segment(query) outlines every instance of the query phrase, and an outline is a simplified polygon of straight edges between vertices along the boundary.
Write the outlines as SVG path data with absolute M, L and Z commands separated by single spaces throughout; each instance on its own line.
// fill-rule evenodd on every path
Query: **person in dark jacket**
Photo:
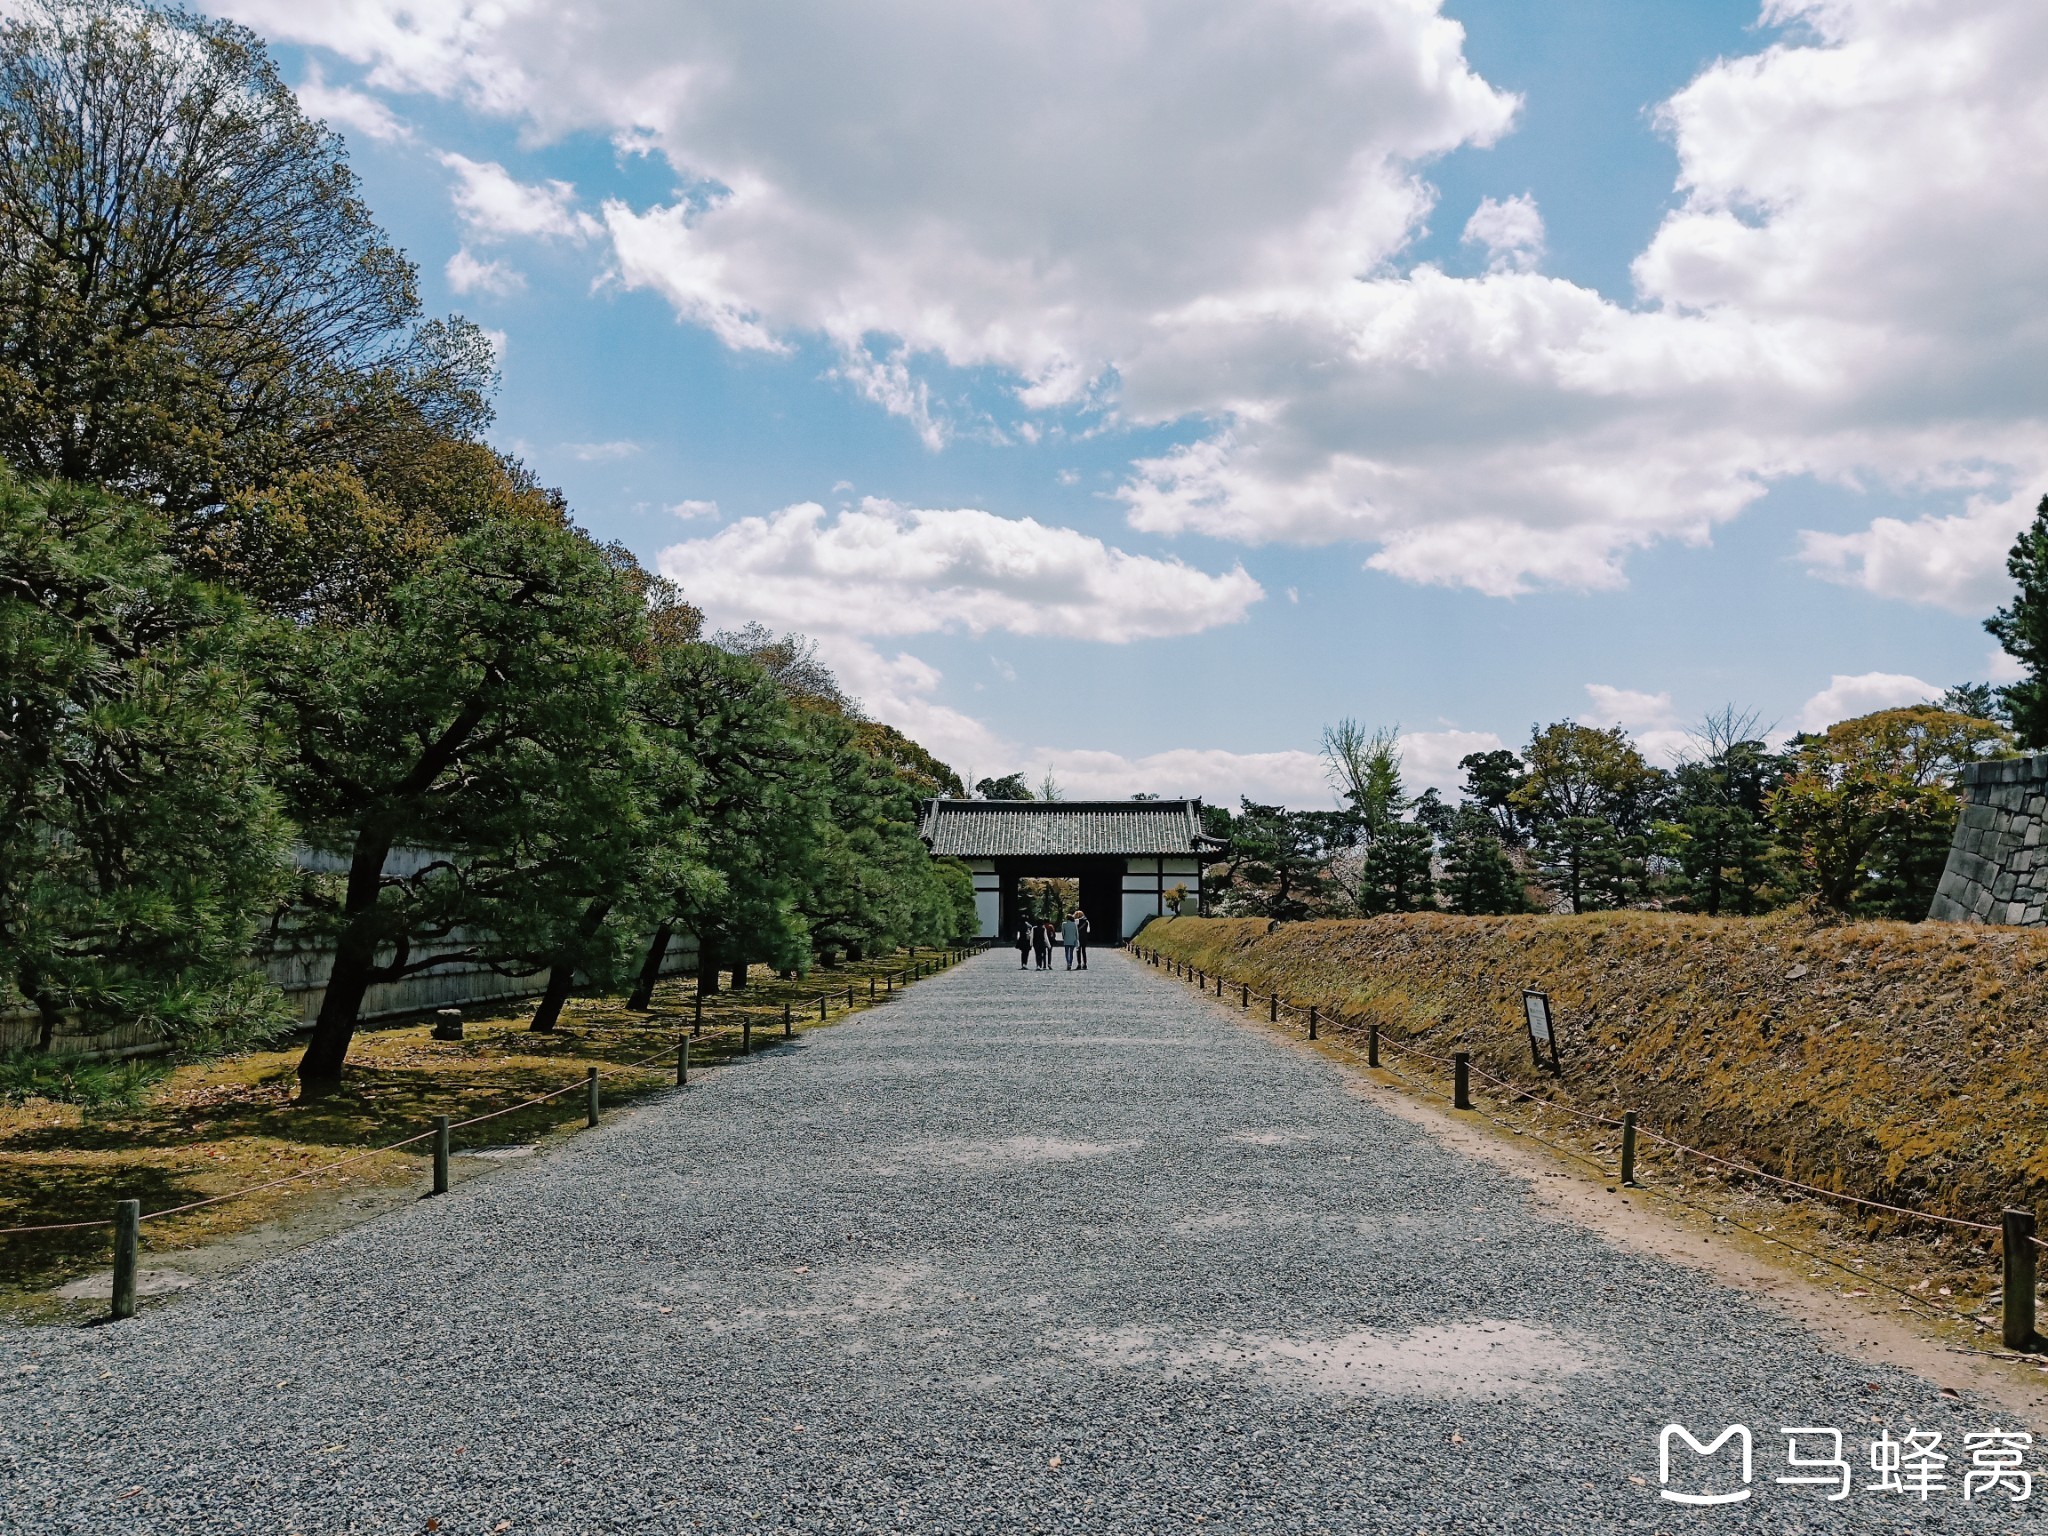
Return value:
M 1040 922 L 1033 925 L 1032 934 L 1033 952 L 1037 962 L 1037 969 L 1045 970 L 1050 968 L 1051 939 L 1049 923 Z
M 1020 955 L 1020 969 L 1026 968 L 1029 963 L 1033 947 L 1033 929 L 1028 920 L 1020 920 L 1016 934 L 1015 945 Z
M 1085 912 L 1077 909 L 1074 915 L 1078 935 L 1076 969 L 1088 969 L 1088 942 L 1090 930 L 1090 924 Z

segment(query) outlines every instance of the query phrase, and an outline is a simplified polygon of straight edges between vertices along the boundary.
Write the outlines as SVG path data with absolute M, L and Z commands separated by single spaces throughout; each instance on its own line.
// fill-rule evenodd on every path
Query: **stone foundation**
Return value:
M 1931 920 L 2041 926 L 2048 908 L 2048 788 L 2048 753 L 2030 756 L 1969 765 L 1962 770 L 1960 787 L 1964 803 L 1944 872 L 1928 914 Z

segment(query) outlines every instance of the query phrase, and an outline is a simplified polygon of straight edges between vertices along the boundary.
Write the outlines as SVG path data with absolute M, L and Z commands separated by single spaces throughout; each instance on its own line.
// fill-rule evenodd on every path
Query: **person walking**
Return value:
M 1074 916 L 1078 934 L 1078 942 L 1076 956 L 1076 969 L 1088 969 L 1088 942 L 1090 930 L 1090 924 L 1085 912 L 1077 909 Z
M 1065 954 L 1066 969 L 1070 971 L 1074 969 L 1076 951 L 1079 941 L 1079 931 L 1075 916 L 1068 916 L 1061 925 L 1060 935 Z
M 1020 957 L 1020 970 L 1028 967 L 1033 947 L 1033 928 L 1028 919 L 1020 919 L 1016 932 L 1015 945 Z
M 1050 950 L 1049 925 L 1042 922 L 1033 922 L 1031 929 L 1033 951 L 1039 970 L 1049 970 Z

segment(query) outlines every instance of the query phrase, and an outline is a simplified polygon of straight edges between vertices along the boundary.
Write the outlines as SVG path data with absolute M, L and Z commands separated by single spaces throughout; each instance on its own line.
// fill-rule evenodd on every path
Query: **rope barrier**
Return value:
M 438 1131 L 431 1130 L 269 1181 L 140 1215 L 143 1222 L 182 1214 L 271 1189 L 319 1177 L 347 1166 L 436 1137 Z M 449 1124 L 450 1132 L 490 1121 L 586 1088 L 587 1080 L 580 1078 L 553 1091 Z M 0 1238 L 57 1231 L 93 1229 L 115 1225 L 111 1219 L 100 1219 L 0 1228 Z M 598 1072 L 639 1071 L 671 1058 L 672 1046 L 635 1062 L 599 1065 Z M 910 967 L 901 972 L 885 972 L 891 976 L 902 975 L 906 987 L 911 979 Z M 847 1003 L 846 1009 L 853 1012 L 859 1005 Z M 819 1000 L 829 1001 L 830 993 Z
M 1637 1134 L 1671 1148 L 1764 1181 L 1823 1199 L 1840 1201 L 1913 1219 L 1974 1231 L 2000 1233 L 1998 1225 L 1907 1208 L 1816 1186 L 1712 1154 L 1638 1124 Z M 1580 1119 L 1607 1127 L 1619 1127 L 1621 1121 L 1552 1099 L 1542 1098 L 1528 1086 L 1495 1076 L 1467 1060 L 1467 1071 L 1526 1101 L 1537 1101 Z M 1426 1059 L 1446 1068 L 1454 1065 L 1448 1058 L 1381 1035 L 1379 1048 Z M 1356 1034 L 1356 1025 L 1326 1018 L 1324 1022 L 1333 1035 Z M 1271 993 L 1268 1000 L 1299 1015 L 1304 1009 Z M 2036 1247 L 2048 1252 L 2048 1243 L 2037 1236 L 2030 1238 Z M 1581 1156 L 1558 1147 L 1569 1156 Z M 1554 1145 L 1532 1136 L 1544 1145 Z

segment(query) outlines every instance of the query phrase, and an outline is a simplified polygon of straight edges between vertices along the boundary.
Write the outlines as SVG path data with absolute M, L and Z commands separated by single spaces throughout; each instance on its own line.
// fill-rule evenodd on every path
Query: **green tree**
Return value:
M 2048 497 L 2043 498 L 2031 525 L 2020 534 L 2008 553 L 2007 569 L 2017 586 L 2012 600 L 1985 622 L 1985 628 L 2024 669 L 2024 677 L 1997 690 L 2018 745 L 2030 749 L 2048 748 Z
M 383 238 L 360 198 L 339 139 L 305 116 L 256 36 L 239 26 L 120 0 L 31 0 L 0 24 L 0 455 L 25 472 L 101 484 L 162 506 L 182 537 L 188 520 L 234 493 L 319 464 L 371 463 L 394 439 L 420 433 L 472 436 L 484 423 L 494 360 L 482 332 L 462 321 L 421 322 L 413 266 Z
M 444 546 L 421 572 L 392 593 L 388 620 L 356 626 L 312 626 L 294 632 L 275 690 L 289 717 L 291 752 L 284 786 L 310 845 L 338 856 L 342 870 L 303 892 L 301 929 L 335 944 L 333 968 L 299 1074 L 305 1090 L 318 1094 L 338 1081 L 368 987 L 465 960 L 529 957 L 572 928 L 586 905 L 578 875 L 584 848 L 619 816 L 632 814 L 630 776 L 618 773 L 631 698 L 631 661 L 644 619 L 629 588 L 599 551 L 577 534 L 538 524 L 494 524 Z
M 1481 805 L 1465 804 L 1452 813 L 1451 826 L 1444 840 L 1445 875 L 1440 890 L 1451 911 L 1470 916 L 1523 913 L 1530 909 L 1521 874 L 1503 847 L 1495 814 Z
M 258 928 L 288 885 L 289 828 L 265 779 L 266 742 L 258 724 L 250 665 L 259 648 L 242 604 L 181 574 L 164 550 L 164 530 L 157 514 L 77 486 L 20 481 L 0 473 L 0 845 L 0 978 L 38 1008 L 45 1050 L 65 1008 L 143 1020 L 172 1037 L 260 1028 L 282 1017 L 277 997 L 242 965 Z
M 1464 801 L 1481 807 L 1494 817 L 1501 843 L 1517 848 L 1527 839 L 1515 795 L 1524 782 L 1523 764 L 1517 754 L 1504 749 L 1466 755 L 1457 765 L 1467 778 L 1462 792 Z
M 1330 914 L 1344 897 L 1330 870 L 1338 855 L 1356 845 L 1356 825 L 1351 813 L 1340 811 L 1292 811 L 1280 806 L 1254 804 L 1245 798 L 1231 819 L 1227 860 L 1217 879 L 1217 893 L 1227 912 L 1291 921 Z
M 1756 717 L 1730 707 L 1710 717 L 1693 734 L 1693 748 L 1670 777 L 1669 820 L 1659 829 L 1677 871 L 1679 898 L 1690 908 L 1715 916 L 1727 908 L 1747 916 L 1774 906 L 1786 892 L 1784 861 L 1770 823 L 1769 803 L 1784 774 L 1784 762 L 1758 734 Z
M 1516 814 L 1528 828 L 1545 873 L 1576 912 L 1626 904 L 1646 892 L 1651 831 L 1665 776 L 1649 766 L 1621 728 L 1595 729 L 1568 720 L 1535 731 L 1523 756 L 1527 772 L 1510 799 Z
M 1915 921 L 1925 917 L 1941 875 L 1961 805 L 1956 782 L 1965 764 L 2010 753 L 2012 737 L 1997 724 L 1923 704 L 1878 712 L 1836 724 L 1823 733 L 1797 737 L 1788 752 L 1788 773 L 1771 798 L 1771 814 L 1800 857 L 1808 887 L 1822 904 L 1842 912 Z
M 1033 801 L 1036 797 L 1026 782 L 1023 774 L 1019 772 L 996 778 L 984 778 L 975 785 L 976 794 L 986 800 L 1013 801 Z
M 708 877 L 671 892 L 669 919 L 654 934 L 628 1006 L 646 1008 L 674 931 L 689 932 L 698 940 L 699 985 L 706 993 L 717 991 L 719 973 L 729 968 L 743 982 L 747 963 L 760 960 L 790 972 L 808 967 L 810 933 L 800 905 L 820 837 L 824 793 L 791 700 L 763 665 L 711 643 L 689 643 L 664 650 L 645 710 L 649 728 L 664 733 L 673 751 L 695 765 L 703 780 L 695 827 Z
M 1404 818 L 1412 808 L 1402 779 L 1398 729 L 1389 727 L 1371 731 L 1347 718 L 1324 730 L 1322 751 L 1327 777 L 1348 805 L 1353 827 L 1349 853 L 1338 855 L 1332 873 L 1360 915 L 1432 909 L 1435 905 L 1431 868 L 1436 838 L 1429 827 Z
M 624 982 L 643 936 L 669 919 L 679 889 L 715 889 L 716 876 L 705 867 L 695 826 L 704 783 L 698 766 L 659 725 L 666 698 L 660 659 L 670 649 L 694 641 L 702 617 L 667 579 L 647 574 L 627 550 L 616 544 L 602 551 L 646 615 L 644 639 L 634 653 L 633 705 L 621 734 L 619 754 L 596 771 L 619 780 L 602 788 L 602 798 L 617 806 L 615 816 L 584 833 L 576 865 L 561 871 L 558 895 L 585 901 L 573 924 L 539 931 L 539 947 L 528 956 L 507 959 L 521 973 L 545 968 L 548 978 L 530 1026 L 536 1032 L 551 1031 L 576 980 L 608 988 Z

